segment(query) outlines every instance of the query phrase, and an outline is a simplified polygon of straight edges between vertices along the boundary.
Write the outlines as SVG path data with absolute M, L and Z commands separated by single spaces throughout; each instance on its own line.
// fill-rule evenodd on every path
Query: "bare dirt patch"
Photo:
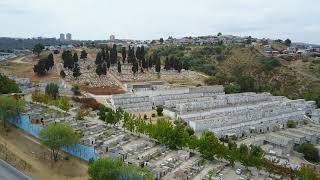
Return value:
M 50 152 L 47 148 L 40 145 L 38 141 L 32 137 L 27 135 L 22 131 L 11 126 L 10 131 L 7 135 L 1 127 L 0 132 L 0 139 L 1 143 L 6 144 L 6 146 L 17 158 L 22 160 L 28 163 L 32 167 L 25 170 L 24 169 L 24 173 L 36 180 L 40 180 L 44 179 L 49 180 L 65 180 L 69 179 L 74 180 L 88 180 L 87 170 L 88 166 L 87 163 L 79 159 L 69 156 L 69 160 L 62 159 L 57 162 L 51 161 L 49 157 Z M 67 156 L 65 153 L 63 156 Z

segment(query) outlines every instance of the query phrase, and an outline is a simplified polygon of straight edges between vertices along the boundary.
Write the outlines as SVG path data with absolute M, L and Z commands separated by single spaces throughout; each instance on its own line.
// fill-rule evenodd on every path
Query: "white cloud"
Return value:
M 121 0 L 6 0 L 0 0 L 0 19 L 3 21 L 0 29 L 0 36 L 28 37 L 33 36 L 57 36 L 61 32 L 71 32 L 74 38 L 81 39 L 105 39 L 112 33 L 121 38 L 149 39 L 170 36 L 168 35 L 179 36 L 215 34 L 220 31 L 225 34 L 252 35 L 259 37 L 282 38 L 290 38 L 295 41 L 303 42 L 320 43 L 319 30 L 319 22 L 318 18 L 320 14 L 318 7 L 320 7 L 320 1 L 315 0 L 199 0 Z

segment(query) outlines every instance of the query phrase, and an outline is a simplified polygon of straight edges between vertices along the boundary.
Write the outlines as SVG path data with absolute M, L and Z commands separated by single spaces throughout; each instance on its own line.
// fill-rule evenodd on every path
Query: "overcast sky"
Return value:
M 167 38 L 169 36 L 178 37 L 191 36 L 210 35 L 219 33 L 245 36 L 249 35 L 261 38 L 265 37 L 274 39 L 278 38 L 283 39 L 289 38 L 296 42 L 304 42 L 320 44 L 320 0 L 0 0 L 0 37 L 58 37 L 61 32 L 65 33 L 69 32 L 73 34 L 73 39 L 108 39 L 110 34 L 114 34 L 116 38 L 139 39 L 157 39 L 161 37 Z

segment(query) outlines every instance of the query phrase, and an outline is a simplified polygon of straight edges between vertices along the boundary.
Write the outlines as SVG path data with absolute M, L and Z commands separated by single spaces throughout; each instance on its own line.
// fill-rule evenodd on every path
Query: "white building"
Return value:
M 115 35 L 110 35 L 110 41 L 115 41 Z
M 65 41 L 65 34 L 61 33 L 60 36 L 59 40 L 61 41 Z
M 66 41 L 71 41 L 72 40 L 72 36 L 71 33 L 67 33 L 66 36 Z

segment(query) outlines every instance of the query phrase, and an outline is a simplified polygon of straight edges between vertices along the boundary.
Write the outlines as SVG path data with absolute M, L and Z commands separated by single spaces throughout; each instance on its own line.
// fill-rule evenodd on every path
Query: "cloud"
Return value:
M 295 41 L 303 42 L 320 43 L 318 18 L 320 14 L 318 7 L 320 7 L 320 1 L 316 0 L 270 0 L 268 1 L 262 0 L 149 0 L 46 0 L 1 0 L 0 5 L 0 19 L 7 19 L 1 23 L 0 36 L 28 37 L 33 36 L 58 36 L 60 32 L 71 32 L 76 39 L 104 39 L 108 38 L 110 34 L 115 34 L 119 38 L 148 39 L 157 39 L 161 37 L 167 38 L 170 35 L 177 37 L 193 35 L 200 35 L 215 34 L 222 31 L 224 34 L 247 35 L 253 35 L 259 37 L 281 38 L 282 39 L 289 38 Z

